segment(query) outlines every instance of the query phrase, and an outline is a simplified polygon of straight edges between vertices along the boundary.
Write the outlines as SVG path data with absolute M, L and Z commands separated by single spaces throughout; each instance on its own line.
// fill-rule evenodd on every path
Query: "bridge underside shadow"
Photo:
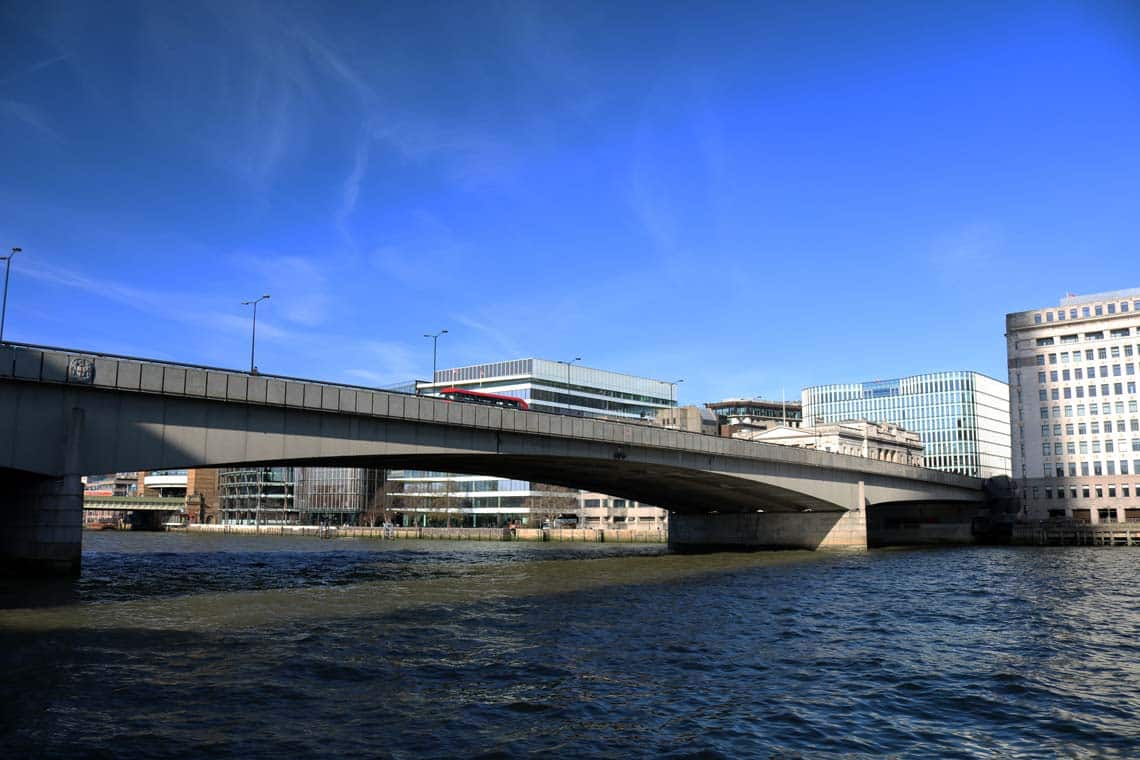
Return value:
M 843 508 L 831 502 L 743 476 L 726 475 L 651 463 L 566 457 L 494 455 L 415 455 L 369 458 L 367 466 L 389 469 L 412 469 L 500 477 L 555 485 L 604 493 L 683 514 L 767 512 L 803 513 L 808 512 L 843 512 Z

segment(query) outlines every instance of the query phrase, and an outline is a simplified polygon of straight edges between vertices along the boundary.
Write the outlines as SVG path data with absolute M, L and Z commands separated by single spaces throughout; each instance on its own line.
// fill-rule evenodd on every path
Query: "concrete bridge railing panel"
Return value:
M 128 361 L 119 361 L 116 383 L 116 387 L 120 389 L 132 391 L 137 391 L 141 389 L 141 381 L 142 367 L 141 363 Z
M 302 405 L 308 409 L 322 409 L 322 390 L 321 386 L 311 383 L 298 384 L 302 386 Z
M 266 378 L 240 376 L 232 374 L 219 375 L 222 379 L 221 386 L 227 397 L 234 401 L 261 404 L 267 404 L 269 383 Z M 213 375 L 218 373 L 210 373 L 210 380 Z
M 140 390 L 150 393 L 161 394 L 163 387 L 163 369 L 161 365 L 145 364 L 141 364 L 141 371 Z
M 185 385 L 186 395 L 200 398 L 205 396 L 206 392 L 207 372 L 204 370 L 190 369 L 187 373 Z
M 93 383 L 96 387 L 112 388 L 116 387 L 118 378 L 119 362 L 114 360 L 96 357 L 94 360 L 94 367 L 95 369 Z
M 15 357 L 13 377 L 21 379 L 37 380 L 41 378 L 43 352 L 36 350 L 30 350 L 17 352 Z
M 207 398 L 220 400 L 227 399 L 229 391 L 228 385 L 230 376 L 222 373 L 214 372 L 207 372 L 206 385 L 206 390 L 205 394 Z
M 186 369 L 178 367 L 165 367 L 163 370 L 163 394 L 182 395 L 186 393 Z

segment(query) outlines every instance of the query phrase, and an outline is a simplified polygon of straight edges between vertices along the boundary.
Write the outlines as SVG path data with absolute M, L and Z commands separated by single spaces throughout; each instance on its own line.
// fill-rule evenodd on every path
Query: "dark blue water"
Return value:
M 655 546 L 400 542 L 103 533 L 86 536 L 84 575 L 76 583 L 0 585 L 0 746 L 5 756 L 203 757 L 511 757 L 535 755 L 609 757 L 1140 757 L 1140 554 L 1127 548 L 973 549 L 827 554 L 792 553 L 677 556 Z

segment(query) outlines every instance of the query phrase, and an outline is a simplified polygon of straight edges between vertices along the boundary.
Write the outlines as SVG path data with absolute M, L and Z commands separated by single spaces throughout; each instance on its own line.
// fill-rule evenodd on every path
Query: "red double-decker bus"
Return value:
M 439 390 L 438 395 L 443 398 L 454 401 L 487 405 L 520 410 L 528 410 L 528 405 L 526 401 L 520 398 L 498 394 L 488 393 L 452 387 Z

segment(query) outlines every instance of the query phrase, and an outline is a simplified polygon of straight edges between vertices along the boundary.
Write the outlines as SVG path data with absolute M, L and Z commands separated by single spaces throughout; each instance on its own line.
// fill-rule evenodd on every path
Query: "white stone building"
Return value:
M 1062 298 L 1058 306 L 1007 314 L 1006 332 L 1013 425 L 1013 474 L 1021 493 L 1024 516 L 1030 519 L 1065 518 L 1089 522 L 1140 521 L 1140 413 L 1137 389 L 1140 366 L 1140 289 Z
M 737 432 L 733 437 L 757 441 L 813 449 L 923 467 L 923 445 L 919 435 L 890 423 L 878 423 L 861 420 L 849 420 L 807 428 L 778 427 L 758 432 Z

